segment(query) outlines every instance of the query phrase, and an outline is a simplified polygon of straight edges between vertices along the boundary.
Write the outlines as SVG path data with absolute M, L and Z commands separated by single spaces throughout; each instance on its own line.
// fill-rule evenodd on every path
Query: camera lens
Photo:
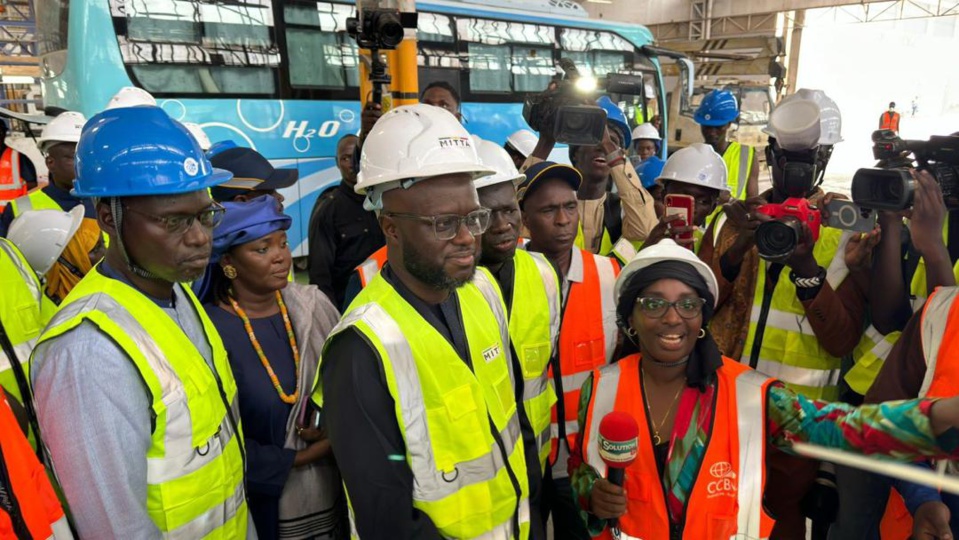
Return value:
M 760 257 L 775 262 L 781 262 L 789 257 L 798 244 L 801 232 L 801 224 L 798 219 L 792 216 L 764 223 L 757 228 L 755 234 L 755 241 Z
M 404 30 L 399 17 L 392 13 L 380 13 L 374 24 L 376 34 L 384 48 L 394 48 L 400 44 L 404 36 Z

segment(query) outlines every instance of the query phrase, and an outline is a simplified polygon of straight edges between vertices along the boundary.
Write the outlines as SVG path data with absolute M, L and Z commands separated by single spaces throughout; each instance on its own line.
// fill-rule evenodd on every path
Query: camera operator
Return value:
M 638 175 L 625 155 L 625 149 L 629 146 L 631 135 L 624 114 L 610 99 L 601 99 L 596 103 L 606 109 L 608 120 L 606 133 L 602 142 L 594 146 L 570 146 L 570 160 L 584 178 L 577 195 L 581 225 L 576 244 L 593 253 L 607 255 L 612 252 L 615 240 L 621 237 L 634 244 L 643 241 L 658 221 L 656 215 L 652 196 L 643 188 Z M 546 160 L 556 143 L 555 135 L 548 129 L 542 129 L 536 146 L 524 164 L 524 169 L 536 163 Z M 617 188 L 619 205 L 615 204 L 615 197 L 607 206 L 608 190 L 611 178 Z M 555 91 L 555 82 L 546 90 L 547 94 Z M 627 261 L 629 254 L 623 254 Z
M 452 113 L 462 123 L 461 104 L 461 97 L 452 85 L 444 81 L 435 81 L 426 86 L 420 95 L 420 102 L 426 104 L 440 107 Z M 361 114 L 361 131 L 359 136 L 361 145 L 377 121 L 383 114 L 382 105 L 375 103 L 371 100 L 365 105 Z
M 832 102 L 820 91 L 800 90 L 796 95 L 787 97 L 772 115 L 767 131 L 771 134 L 766 158 L 772 169 L 773 189 L 745 201 L 734 200 L 725 206 L 727 220 L 713 246 L 704 243 L 699 256 L 714 268 L 720 283 L 719 307 L 709 329 L 724 353 L 785 382 L 790 387 L 812 399 L 837 399 L 841 357 L 852 352 L 862 333 L 865 279 L 861 272 L 851 275 L 846 263 L 847 250 L 855 251 L 863 240 L 857 235 L 855 241 L 837 229 L 823 228 L 817 241 L 806 220 L 798 221 L 796 244 L 790 254 L 777 263 L 760 259 L 757 247 L 757 227 L 774 219 L 761 212 L 766 201 L 781 209 L 787 200 L 823 206 L 832 199 L 818 188 L 831 153 L 831 143 L 839 139 L 839 109 L 823 112 Z M 799 504 L 816 479 L 818 463 L 780 454 L 771 458 L 766 504 L 778 519 L 774 535 L 778 538 L 805 538 L 805 522 Z M 819 212 L 814 207 L 805 212 Z

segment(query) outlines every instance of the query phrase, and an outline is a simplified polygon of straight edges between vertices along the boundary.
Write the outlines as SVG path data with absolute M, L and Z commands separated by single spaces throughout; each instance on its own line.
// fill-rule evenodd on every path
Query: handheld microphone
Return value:
M 638 434 L 639 430 L 637 422 L 630 414 L 619 411 L 615 411 L 604 416 L 600 423 L 598 443 L 600 456 L 608 468 L 607 480 L 618 486 L 623 486 L 624 470 L 637 458 L 638 448 Z

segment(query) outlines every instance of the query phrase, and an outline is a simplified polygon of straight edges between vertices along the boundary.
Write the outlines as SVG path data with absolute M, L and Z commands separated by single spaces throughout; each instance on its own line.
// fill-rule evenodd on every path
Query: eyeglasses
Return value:
M 125 210 L 151 219 L 163 225 L 164 229 L 168 234 L 179 235 L 185 234 L 193 225 L 197 220 L 203 228 L 212 229 L 216 227 L 222 220 L 226 209 L 217 202 L 213 202 L 209 207 L 198 213 L 185 215 L 183 214 L 167 216 L 159 216 L 141 211 L 124 205 Z
M 665 299 L 652 297 L 644 297 L 637 299 L 637 305 L 639 305 L 645 315 L 651 318 L 660 318 L 664 316 L 670 308 L 675 308 L 680 317 L 684 319 L 692 319 L 700 315 L 706 300 L 702 298 L 688 298 L 679 300 L 675 302 L 666 301 Z
M 482 207 L 464 216 L 453 214 L 447 214 L 432 216 L 426 216 L 410 213 L 402 213 L 386 212 L 382 215 L 404 219 L 411 219 L 431 224 L 436 240 L 450 240 L 456 237 L 462 225 L 465 225 L 472 236 L 482 235 L 487 229 L 489 225 L 491 210 Z

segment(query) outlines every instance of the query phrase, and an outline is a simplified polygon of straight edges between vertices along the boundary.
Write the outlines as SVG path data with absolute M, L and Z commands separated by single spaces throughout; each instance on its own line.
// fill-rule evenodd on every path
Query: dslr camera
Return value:
M 891 130 L 876 130 L 872 134 L 874 159 L 880 160 L 876 167 L 859 169 L 852 179 L 852 198 L 860 206 L 873 209 L 896 211 L 912 207 L 915 188 L 915 181 L 908 169 L 914 168 L 930 172 L 940 187 L 947 207 L 951 209 L 959 208 L 959 137 L 943 136 L 932 136 L 928 141 L 916 140 L 903 140 Z
M 617 94 L 641 95 L 643 86 L 642 76 L 637 75 L 612 73 L 598 81 L 595 89 L 585 89 L 577 86 L 580 75 L 574 63 L 568 59 L 560 59 L 560 65 L 564 74 L 558 74 L 552 79 L 557 83 L 556 87 L 540 94 L 530 94 L 525 98 L 523 110 L 523 117 L 533 130 L 540 133 L 547 130 L 552 132 L 557 142 L 578 146 L 597 145 L 602 141 L 607 120 L 605 111 L 598 106 L 583 104 L 595 99 L 598 91 Z
M 359 17 L 349 17 L 346 22 L 348 35 L 356 41 L 358 47 L 373 50 L 394 50 L 403 41 L 405 28 L 416 28 L 417 17 L 415 13 L 404 13 L 396 9 L 378 7 L 361 9 L 358 13 Z
M 818 208 L 809 204 L 805 198 L 789 198 L 780 204 L 766 204 L 759 207 L 757 211 L 775 219 L 761 224 L 755 231 L 755 241 L 760 257 L 774 263 L 784 263 L 792 254 L 800 242 L 804 223 L 809 227 L 814 242 L 818 240 L 821 223 L 821 214 Z

